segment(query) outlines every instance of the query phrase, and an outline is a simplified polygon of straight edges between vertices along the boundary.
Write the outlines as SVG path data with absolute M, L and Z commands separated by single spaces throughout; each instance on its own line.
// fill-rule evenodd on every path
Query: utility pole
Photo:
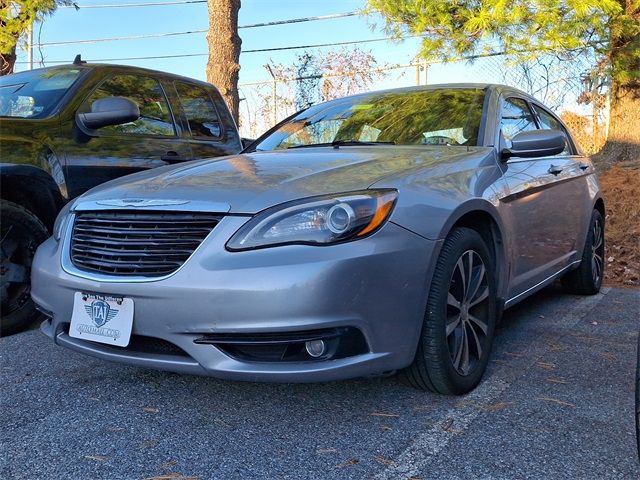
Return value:
M 417 63 L 415 64 L 416 68 L 416 85 L 418 86 L 423 85 L 427 85 L 427 73 L 428 65 L 425 61 L 421 59 L 417 59 Z M 424 72 L 424 75 L 421 73 Z M 424 81 L 423 79 L 424 76 Z
M 33 70 L 33 22 L 29 24 L 27 31 L 27 58 L 28 70 Z

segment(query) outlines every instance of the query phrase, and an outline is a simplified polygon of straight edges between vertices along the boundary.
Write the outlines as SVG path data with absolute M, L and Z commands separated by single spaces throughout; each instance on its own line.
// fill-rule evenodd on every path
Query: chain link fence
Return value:
M 526 62 L 517 62 L 507 55 L 490 55 L 450 62 L 436 63 L 417 62 L 403 65 L 387 65 L 361 72 L 350 71 L 349 76 L 362 76 L 363 81 L 340 82 L 340 77 L 347 76 L 334 73 L 303 77 L 287 78 L 273 76 L 270 80 L 239 84 L 241 100 L 240 123 L 242 135 L 253 139 L 276 123 L 299 110 L 300 105 L 296 105 L 296 92 L 311 80 L 321 81 L 320 96 L 323 100 L 370 90 L 373 82 L 376 87 L 391 88 L 451 82 L 500 83 L 518 88 L 532 95 L 554 110 L 565 122 L 585 154 L 591 155 L 600 150 L 606 139 L 609 115 L 609 103 L 607 82 L 590 74 L 594 70 L 595 60 L 585 56 L 568 60 L 554 55 L 545 54 Z

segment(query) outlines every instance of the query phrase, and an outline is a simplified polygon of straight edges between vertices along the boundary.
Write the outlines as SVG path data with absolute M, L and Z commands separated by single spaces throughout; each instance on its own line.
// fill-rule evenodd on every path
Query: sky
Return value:
M 187 31 L 208 28 L 207 4 L 198 4 L 128 8 L 82 8 L 78 11 L 72 8 L 61 8 L 43 22 L 42 30 L 36 25 L 33 42 L 38 42 L 38 33 L 42 43 Z M 371 18 L 359 16 L 240 30 L 243 50 L 372 39 L 388 36 L 379 28 L 375 28 Z M 78 52 L 86 59 L 116 58 L 142 56 L 207 53 L 207 44 L 204 32 L 188 35 L 61 46 L 42 46 L 45 61 L 66 60 L 71 61 Z M 239 25 L 350 12 L 362 9 L 365 3 L 361 0 L 243 0 L 239 18 Z M 279 52 L 257 53 L 242 53 L 240 83 L 269 79 L 263 65 L 271 59 L 275 62 L 289 64 L 302 49 Z M 205 77 L 206 56 L 188 58 L 123 61 L 118 62 L 178 73 L 200 79 Z M 370 50 L 381 63 L 410 63 L 418 49 L 418 40 L 410 40 L 402 43 L 382 42 L 361 45 L 366 50 Z M 80 6 L 112 4 L 143 3 L 152 0 L 77 0 Z M 20 51 L 18 62 L 26 62 L 26 52 Z M 33 56 L 36 65 L 41 58 L 37 47 Z M 18 63 L 17 71 L 27 68 L 25 63 Z M 383 23 L 378 19 L 380 28 Z
M 34 27 L 34 43 L 47 43 L 203 30 L 208 28 L 207 3 L 118 8 L 81 8 L 91 6 L 170 2 L 176 0 L 75 0 L 81 9 L 61 8 Z M 267 62 L 290 65 L 304 49 L 251 53 L 246 50 L 380 39 L 389 35 L 384 32 L 384 22 L 381 17 L 358 15 L 354 16 L 256 28 L 241 28 L 239 32 L 242 42 L 240 81 L 240 94 L 246 98 L 242 115 L 256 109 L 255 98 L 256 87 L 242 84 L 257 82 L 267 82 L 271 79 L 264 66 Z M 85 60 L 114 59 L 163 55 L 204 54 L 185 58 L 130 60 L 114 60 L 106 63 L 130 64 L 179 74 L 205 81 L 206 54 L 208 49 L 205 32 L 183 35 L 57 46 L 42 45 L 34 50 L 34 65 L 40 67 L 40 59 L 47 66 L 61 62 L 70 63 L 79 52 Z M 365 7 L 366 0 L 243 0 L 239 15 L 239 26 L 251 24 L 360 11 Z M 430 65 L 427 74 L 421 76 L 420 83 L 477 82 L 505 83 L 505 64 L 498 57 L 477 61 L 472 65 L 467 62 Z M 363 50 L 371 53 L 382 66 L 414 64 L 420 45 L 419 39 L 407 39 L 402 41 L 384 41 L 357 45 Z M 376 80 L 369 88 L 375 90 L 416 84 L 415 66 L 404 70 L 393 70 L 387 77 Z M 26 69 L 26 53 L 24 48 L 18 50 L 17 71 Z M 342 47 L 321 47 L 312 51 L 336 50 Z

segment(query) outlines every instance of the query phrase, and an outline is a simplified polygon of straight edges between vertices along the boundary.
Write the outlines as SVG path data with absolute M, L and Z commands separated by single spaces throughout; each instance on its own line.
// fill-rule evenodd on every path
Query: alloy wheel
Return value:
M 450 355 L 453 366 L 459 374 L 465 376 L 471 374 L 483 357 L 483 353 L 488 349 L 489 309 L 489 289 L 487 272 L 484 262 L 478 253 L 473 250 L 466 250 L 457 261 L 450 282 L 447 300 L 447 311 L 446 336 Z
M 592 227 L 592 259 L 591 257 L 592 274 L 594 285 L 598 285 L 601 279 L 603 268 L 604 246 L 604 232 L 600 218 L 596 218 Z

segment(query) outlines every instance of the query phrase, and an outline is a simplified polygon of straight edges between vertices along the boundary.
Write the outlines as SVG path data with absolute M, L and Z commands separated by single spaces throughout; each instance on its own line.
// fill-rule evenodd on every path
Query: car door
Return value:
M 140 109 L 140 119 L 125 124 L 104 127 L 92 132 L 84 131 L 76 123 L 74 140 L 68 147 L 66 153 L 66 163 L 68 186 L 71 196 L 76 196 L 96 185 L 118 177 L 139 171 L 191 159 L 192 155 L 189 144 L 181 138 L 182 128 L 177 124 L 164 91 L 158 79 L 152 76 L 128 73 L 110 75 L 96 87 L 87 97 L 77 111 L 81 113 L 90 111 L 92 103 L 99 99 L 112 96 L 126 97 L 134 101 Z
M 563 171 L 559 174 L 562 181 L 563 196 L 571 207 L 570 222 L 574 233 L 571 238 L 577 243 L 572 246 L 573 250 L 580 250 L 582 241 L 586 234 L 591 217 L 592 202 L 586 177 L 594 173 L 593 166 L 590 161 L 580 153 L 567 129 L 557 117 L 543 106 L 531 101 L 531 106 L 541 129 L 549 129 L 560 130 L 565 134 L 567 141 L 565 149 L 562 153 L 550 158 L 554 158 L 563 161 Z
M 178 80 L 174 80 L 171 87 L 167 85 L 167 90 L 172 87 L 175 93 L 176 99 L 174 103 L 180 111 L 184 122 L 185 137 L 190 146 L 194 158 L 207 158 L 235 154 L 243 148 L 236 127 L 233 123 L 232 118 L 222 98 L 216 91 L 201 84 Z
M 576 231 L 578 226 L 572 188 L 565 185 L 567 179 L 571 177 L 573 161 L 564 153 L 550 157 L 527 158 L 513 157 L 502 163 L 505 185 L 505 196 L 501 199 L 508 222 L 510 234 L 507 240 L 510 244 L 511 260 L 511 276 L 509 296 L 513 297 L 531 288 L 568 265 L 575 248 Z M 501 100 L 500 129 L 500 149 L 511 146 L 510 141 L 518 133 L 541 127 L 527 99 L 509 95 Z

